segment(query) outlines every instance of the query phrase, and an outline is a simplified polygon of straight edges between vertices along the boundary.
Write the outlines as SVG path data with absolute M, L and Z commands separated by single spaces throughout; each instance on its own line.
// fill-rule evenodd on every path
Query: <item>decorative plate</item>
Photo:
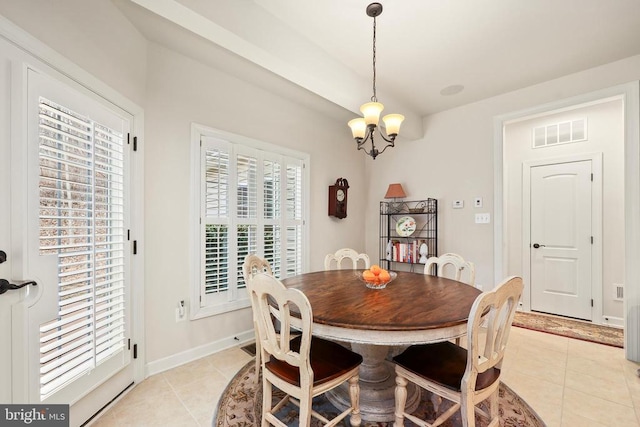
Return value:
M 358 270 L 355 274 L 368 288 L 375 289 L 383 289 L 392 281 L 398 276 L 396 272 L 389 271 L 390 278 L 387 282 L 375 281 L 368 281 L 363 278 L 363 272 Z
M 403 237 L 407 237 L 411 235 L 416 229 L 416 223 L 415 219 L 409 216 L 404 216 L 399 219 L 396 224 L 396 231 L 399 236 Z

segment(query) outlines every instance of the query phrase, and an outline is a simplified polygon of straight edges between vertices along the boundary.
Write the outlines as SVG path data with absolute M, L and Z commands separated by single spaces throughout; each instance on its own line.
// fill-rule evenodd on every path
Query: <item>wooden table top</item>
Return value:
M 476 298 L 481 292 L 475 287 L 449 279 L 419 273 L 397 272 L 397 277 L 383 289 L 369 289 L 354 273 L 362 270 L 329 270 L 302 274 L 282 280 L 286 287 L 300 289 L 308 297 L 312 308 L 314 325 L 324 325 L 353 330 L 390 332 L 395 331 L 421 331 L 457 327 L 466 324 L 471 307 Z

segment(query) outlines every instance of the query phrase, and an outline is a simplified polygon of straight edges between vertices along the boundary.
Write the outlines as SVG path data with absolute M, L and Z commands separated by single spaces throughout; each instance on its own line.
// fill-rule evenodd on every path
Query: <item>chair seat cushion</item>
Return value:
M 411 346 L 401 354 L 392 359 L 396 364 L 411 372 L 457 392 L 461 392 L 461 381 L 467 365 L 467 350 L 453 343 L 448 341 L 439 343 Z M 491 385 L 499 379 L 500 369 L 492 368 L 479 374 L 477 378 L 475 390 L 481 390 Z
M 336 343 L 318 338 L 312 336 L 310 354 L 310 359 L 311 367 L 314 373 L 314 386 L 334 379 L 346 373 L 359 366 L 362 362 L 362 356 Z M 265 368 L 278 377 L 292 384 L 300 386 L 300 380 L 299 369 L 275 358 L 271 357 L 269 361 L 265 363 Z M 294 351 L 299 351 L 300 347 L 301 337 L 299 336 L 291 340 L 290 348 Z

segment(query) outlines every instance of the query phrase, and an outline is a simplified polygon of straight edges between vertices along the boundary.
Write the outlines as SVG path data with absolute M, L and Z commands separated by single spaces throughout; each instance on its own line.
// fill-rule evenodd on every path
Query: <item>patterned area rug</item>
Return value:
M 256 383 L 255 378 L 256 374 L 254 361 L 251 361 L 238 372 L 228 385 L 220 399 L 213 420 L 213 427 L 238 427 L 259 426 L 261 421 L 262 381 Z M 526 402 L 501 382 L 499 392 L 499 398 L 500 426 L 513 427 L 544 427 L 544 423 Z M 419 417 L 429 420 L 435 419 L 434 412 L 429 393 L 423 391 L 420 404 L 414 414 Z M 298 426 L 297 407 L 289 404 L 276 415 L 289 426 Z M 338 411 L 321 395 L 314 400 L 314 409 L 326 416 L 333 417 Z M 458 414 L 443 423 L 442 427 L 457 427 L 463 425 Z M 362 427 L 391 427 L 393 423 L 363 421 Z M 476 427 L 486 427 L 488 422 L 477 415 L 476 422 Z M 450 405 L 444 400 L 440 407 L 439 412 L 445 411 Z M 350 426 L 348 418 L 337 425 L 345 427 Z M 274 393 L 274 402 L 282 398 L 282 394 Z M 315 427 L 321 424 L 313 418 L 311 425 Z M 405 426 L 415 426 L 412 422 L 405 420 Z
M 561 317 L 538 313 L 522 312 L 516 312 L 513 325 L 519 327 L 582 340 L 623 348 L 624 344 L 624 334 L 623 329 L 607 326 L 597 325 L 584 321 L 569 319 Z

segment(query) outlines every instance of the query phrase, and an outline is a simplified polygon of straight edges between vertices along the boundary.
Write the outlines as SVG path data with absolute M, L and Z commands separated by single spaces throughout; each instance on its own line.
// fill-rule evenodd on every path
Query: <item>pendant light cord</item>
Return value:
M 373 20 L 373 56 L 372 54 L 373 62 L 373 96 L 371 97 L 371 101 L 376 102 L 377 102 L 376 90 L 376 18 L 374 15 Z

